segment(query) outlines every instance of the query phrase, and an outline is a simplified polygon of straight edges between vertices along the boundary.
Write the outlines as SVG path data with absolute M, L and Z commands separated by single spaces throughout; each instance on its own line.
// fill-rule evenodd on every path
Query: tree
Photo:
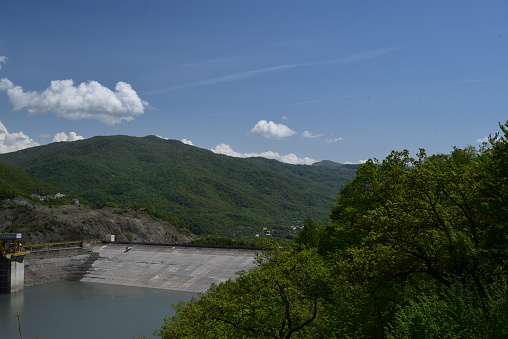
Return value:
M 322 297 L 326 286 L 328 272 L 319 256 L 314 250 L 301 250 L 294 246 L 283 250 L 276 248 L 257 254 L 257 267 L 247 272 L 243 272 L 238 279 L 215 285 L 197 299 L 178 304 L 175 317 L 166 319 L 162 329 L 156 333 L 163 338 L 301 338 L 316 337 L 325 330 L 321 325 L 324 302 Z
M 384 161 L 370 160 L 357 171 L 357 177 L 341 190 L 331 213 L 332 224 L 318 226 L 308 221 L 295 241 L 299 245 L 283 250 L 277 248 L 259 254 L 257 268 L 244 274 L 237 280 L 214 286 L 198 300 L 180 304 L 176 316 L 168 320 L 159 334 L 165 338 L 192 337 L 231 338 L 297 338 L 320 337 L 388 338 L 423 338 L 508 337 L 508 325 L 505 319 L 508 309 L 508 123 L 481 148 L 454 148 L 450 154 L 426 155 L 423 149 L 413 159 L 407 150 L 391 153 Z
M 306 246 L 310 248 L 318 248 L 319 242 L 319 237 L 321 226 L 313 221 L 311 218 L 307 218 L 304 223 L 303 227 L 298 234 L 294 240 L 298 244 Z
M 333 226 L 327 228 L 327 238 L 341 238 L 333 257 L 336 263 L 336 269 L 349 283 L 365 287 L 366 315 L 380 319 L 368 329 L 368 333 L 379 333 L 386 324 L 391 321 L 397 308 L 423 296 L 434 297 L 441 288 L 450 288 L 456 283 L 473 292 L 485 320 L 489 317 L 489 298 L 488 286 L 506 275 L 508 267 L 508 227 L 508 127 L 501 125 L 504 135 L 492 137 L 490 143 L 479 150 L 469 147 L 463 149 L 455 148 L 451 153 L 428 156 L 421 149 L 416 159 L 409 156 L 407 151 L 393 152 L 383 161 L 372 160 L 360 168 L 355 179 L 341 191 L 331 214 Z M 320 253 L 324 252 L 320 242 Z
M 491 220 L 483 215 L 481 208 L 484 199 L 478 186 L 479 164 L 475 149 L 454 149 L 450 155 L 436 155 L 415 160 L 406 156 L 406 152 L 394 153 L 379 165 L 375 167 L 371 166 L 368 179 L 360 176 L 346 192 L 354 191 L 355 195 L 341 197 L 332 215 L 337 223 L 346 223 L 351 232 L 361 237 L 361 245 L 347 248 L 343 261 L 347 267 L 363 267 L 363 270 L 353 269 L 359 279 L 386 281 L 401 279 L 409 275 L 423 275 L 449 287 L 452 277 L 469 278 L 476 286 L 478 293 L 484 295 L 483 272 L 491 258 L 485 245 L 485 237 L 491 225 Z M 362 212 L 348 212 L 351 209 L 357 210 L 359 205 Z

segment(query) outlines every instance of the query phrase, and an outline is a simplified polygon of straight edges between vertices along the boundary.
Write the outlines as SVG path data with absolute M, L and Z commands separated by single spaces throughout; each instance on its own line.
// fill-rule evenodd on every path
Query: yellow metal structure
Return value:
M 0 235 L 0 255 L 6 258 L 10 258 L 20 256 L 25 256 L 31 252 L 24 250 L 21 244 L 21 234 L 17 233 L 5 233 Z

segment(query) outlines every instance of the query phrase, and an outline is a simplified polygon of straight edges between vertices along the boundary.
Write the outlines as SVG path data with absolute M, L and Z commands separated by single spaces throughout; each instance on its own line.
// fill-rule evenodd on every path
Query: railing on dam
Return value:
M 129 242 L 124 242 L 120 241 L 116 242 L 105 241 L 100 239 L 90 239 L 88 240 L 83 240 L 59 242 L 22 245 L 23 249 L 29 251 L 33 254 L 44 252 L 48 252 L 69 251 L 75 249 L 90 249 L 95 246 L 102 244 L 114 244 L 131 246 L 135 245 L 154 246 L 188 247 L 203 248 L 232 249 L 257 250 L 264 250 L 260 247 L 242 246 L 204 245 L 206 244 L 187 244 L 189 243 L 181 244 L 159 243 Z
M 31 252 L 57 250 L 76 248 L 89 247 L 102 242 L 98 239 L 91 239 L 89 240 L 68 241 L 62 242 L 47 243 L 37 244 L 33 244 L 23 245 L 23 248 L 28 250 Z

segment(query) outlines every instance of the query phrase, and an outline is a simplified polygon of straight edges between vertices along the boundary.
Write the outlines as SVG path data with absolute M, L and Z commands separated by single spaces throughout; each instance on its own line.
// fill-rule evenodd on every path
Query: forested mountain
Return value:
M 232 158 L 174 140 L 167 140 L 154 136 L 140 138 L 127 136 L 101 136 L 73 142 L 54 143 L 0 155 L 0 161 L 37 178 L 59 187 L 65 194 L 79 196 L 93 203 L 114 202 L 118 204 L 132 205 L 136 203 L 146 203 L 165 213 L 178 217 L 185 222 L 194 233 L 232 236 L 251 235 L 266 227 L 273 230 L 275 234 L 284 235 L 292 225 L 299 224 L 307 217 L 320 219 L 327 216 L 339 189 L 353 179 L 357 166 L 347 165 L 331 168 L 317 166 L 291 165 L 263 158 Z
M 0 197 L 11 197 L 17 194 L 25 195 L 29 195 L 33 193 L 38 194 L 45 195 L 49 194 L 53 195 L 59 192 L 58 188 L 43 181 L 35 178 L 0 162 Z
M 196 239 L 188 230 L 171 223 L 171 218 L 161 219 L 156 211 L 136 208 L 120 208 L 113 205 L 107 206 L 90 205 L 86 206 L 74 206 L 70 204 L 72 199 L 78 197 L 68 195 L 54 199 L 55 194 L 62 192 L 59 188 L 28 175 L 0 162 L 0 233 L 23 233 L 24 242 L 29 244 L 91 239 L 101 239 L 107 234 L 116 234 L 117 240 L 124 241 L 164 242 L 171 243 L 186 242 Z

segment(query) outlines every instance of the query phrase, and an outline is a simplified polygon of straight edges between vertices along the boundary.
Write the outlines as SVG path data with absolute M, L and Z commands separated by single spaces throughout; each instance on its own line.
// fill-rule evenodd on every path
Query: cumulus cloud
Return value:
M 249 157 L 248 154 L 244 154 L 233 151 L 233 150 L 230 146 L 230 145 L 222 143 L 222 144 L 217 145 L 213 148 L 210 150 L 213 152 L 219 154 L 227 155 L 233 157 L 237 157 L 244 158 Z
M 44 92 L 25 92 L 21 86 L 15 86 L 8 78 L 1 78 L 0 83 L 0 90 L 6 91 L 10 102 L 15 111 L 27 108 L 29 113 L 33 114 L 50 111 L 56 112 L 58 116 L 71 120 L 88 119 L 98 120 L 106 124 L 111 125 L 125 121 L 130 121 L 142 114 L 149 105 L 146 101 L 142 101 L 130 84 L 123 82 L 117 82 L 115 92 L 95 81 L 88 81 L 75 86 L 73 80 L 59 80 L 51 81 L 51 85 Z
M 272 139 L 279 140 L 286 137 L 292 136 L 297 133 L 287 126 L 283 124 L 277 124 L 272 121 L 267 122 L 266 120 L 262 120 L 257 122 L 255 126 L 249 132 L 266 138 Z
M 193 142 L 190 140 L 183 138 L 185 139 L 181 139 L 181 142 L 185 144 L 194 146 Z
M 0 153 L 7 153 L 16 151 L 36 146 L 40 145 L 22 132 L 14 133 L 9 133 L 6 127 L 0 122 Z
M 71 141 L 82 140 L 84 139 L 83 136 L 79 136 L 74 132 L 69 132 L 69 135 L 63 132 L 61 132 L 54 135 L 53 142 L 62 142 Z
M 227 155 L 233 157 L 247 158 L 250 157 L 262 157 L 277 160 L 284 163 L 292 164 L 296 164 L 311 165 L 317 161 L 308 157 L 300 158 L 295 155 L 296 154 L 281 155 L 277 152 L 270 151 L 259 153 L 243 153 L 235 152 L 229 145 L 225 144 L 220 144 L 211 149 L 214 153 Z
M 4 56 L 0 56 L 0 70 L 2 67 L 1 63 L 2 65 L 2 63 L 6 63 L 7 59 L 8 58 Z
M 315 138 L 319 138 L 323 136 L 323 134 L 317 134 L 317 135 L 312 133 L 309 131 L 305 131 L 302 133 L 302 137 L 307 138 L 313 139 Z
M 484 143 L 489 141 L 489 137 L 487 136 L 488 137 L 481 138 L 476 140 L 477 143 Z

